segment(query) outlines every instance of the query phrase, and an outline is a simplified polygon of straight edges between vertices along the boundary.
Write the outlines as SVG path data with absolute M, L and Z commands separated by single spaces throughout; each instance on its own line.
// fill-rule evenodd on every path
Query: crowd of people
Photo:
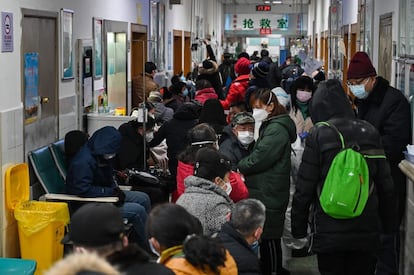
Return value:
M 205 40 L 208 56 L 197 68 L 194 79 L 187 79 L 178 74 L 171 79 L 171 87 L 159 87 L 152 78 L 156 68 L 153 62 L 147 62 L 145 79 L 134 80 L 133 107 L 146 108 L 148 116 L 137 117 L 119 127 L 105 127 L 98 130 L 89 138 L 79 133 L 78 142 L 66 150 L 71 153 L 68 159 L 67 192 L 84 197 L 116 196 L 119 201 L 114 204 L 90 204 L 79 207 L 72 216 L 65 242 L 73 245 L 75 253 L 83 253 L 94 259 L 98 258 L 116 269 L 103 274 L 186 274 L 291 274 L 283 265 L 282 244 L 294 250 L 305 250 L 305 255 L 316 254 L 320 274 L 398 274 L 399 229 L 405 209 L 406 179 L 397 166 L 403 158 L 404 147 L 411 142 L 411 119 L 408 101 L 401 92 L 391 87 L 388 82 L 377 74 L 367 54 L 360 51 L 351 59 L 347 74 L 349 94 L 337 79 L 325 80 L 320 66 L 308 74 L 293 56 L 280 66 L 271 60 L 266 49 L 252 57 L 242 52 L 234 62 L 228 54 L 220 66 L 210 45 Z M 334 157 L 342 148 L 335 131 L 320 122 L 328 122 L 343 135 L 348 147 L 361 152 L 382 151 L 387 158 L 368 159 L 370 194 L 361 216 L 349 219 L 336 219 L 324 212 L 319 201 L 320 192 Z M 162 185 L 123 191 L 119 185 L 129 182 L 127 170 L 146 171 L 152 166 L 159 167 L 173 184 L 170 196 L 149 189 L 162 189 Z M 47 274 L 59 274 L 52 271 L 65 264 L 59 263 Z M 74 142 L 68 135 L 64 143 Z M 125 221 L 133 227 L 128 232 Z

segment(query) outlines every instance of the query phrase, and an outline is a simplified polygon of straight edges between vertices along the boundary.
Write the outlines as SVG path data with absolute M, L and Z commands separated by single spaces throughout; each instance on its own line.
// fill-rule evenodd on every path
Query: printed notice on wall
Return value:
M 38 114 L 39 104 L 38 83 L 39 85 L 38 76 L 38 60 L 39 54 L 34 52 L 30 53 L 24 53 L 24 84 L 25 114 L 24 112 L 25 123 L 28 124 L 34 122 L 37 118 Z
M 13 52 L 13 14 L 11 13 L 3 12 L 1 13 L 2 27 L 2 38 L 1 36 L 2 42 L 2 52 Z

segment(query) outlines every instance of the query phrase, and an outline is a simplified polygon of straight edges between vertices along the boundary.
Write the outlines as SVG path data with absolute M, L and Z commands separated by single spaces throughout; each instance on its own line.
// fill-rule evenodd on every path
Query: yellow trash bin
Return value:
M 65 227 L 69 221 L 69 213 L 67 204 L 62 202 L 51 202 L 29 201 L 29 191 L 28 168 L 26 163 L 13 166 L 12 172 L 6 171 L 6 199 L 9 207 L 14 210 L 14 215 L 18 223 L 18 228 L 21 257 L 24 259 L 32 259 L 37 261 L 37 269 L 35 274 L 41 274 L 51 266 L 56 261 L 62 258 L 63 254 L 63 246 L 60 242 L 64 235 Z

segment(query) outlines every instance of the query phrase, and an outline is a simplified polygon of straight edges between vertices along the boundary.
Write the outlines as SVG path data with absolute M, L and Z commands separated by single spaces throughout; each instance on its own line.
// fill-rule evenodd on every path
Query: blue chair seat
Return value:
M 15 274 L 24 275 L 33 275 L 36 269 L 36 261 L 32 260 L 25 259 L 11 258 L 0 258 L 0 274 L 5 275 L 17 275 Z

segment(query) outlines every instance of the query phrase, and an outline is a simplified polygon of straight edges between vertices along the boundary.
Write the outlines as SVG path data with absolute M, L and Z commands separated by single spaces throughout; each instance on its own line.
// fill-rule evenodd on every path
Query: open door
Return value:
M 131 63 L 130 61 L 131 67 L 131 79 L 139 75 L 142 75 L 144 69 L 144 63 L 147 62 L 147 43 L 148 37 L 147 30 L 147 26 L 138 24 L 131 23 Z
M 173 59 L 174 69 L 174 74 L 178 74 L 183 71 L 182 56 L 183 45 L 182 38 L 182 31 L 177 30 L 173 30 L 173 34 L 174 38 L 173 43 L 173 49 L 174 55 Z

